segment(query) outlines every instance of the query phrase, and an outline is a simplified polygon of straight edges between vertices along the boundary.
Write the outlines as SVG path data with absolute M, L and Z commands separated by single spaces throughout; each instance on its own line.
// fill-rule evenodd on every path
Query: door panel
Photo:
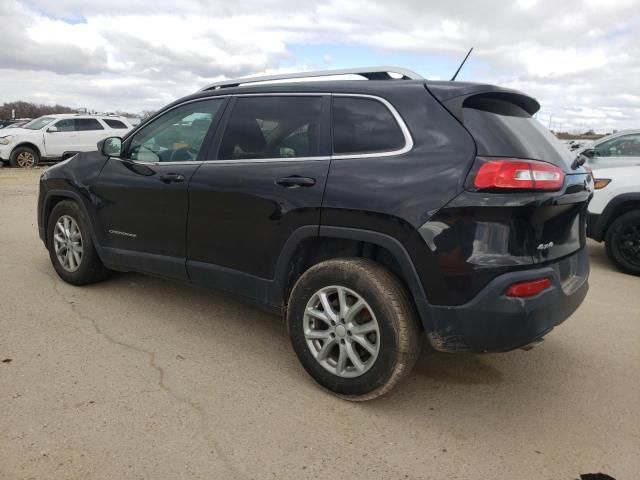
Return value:
M 232 99 L 225 117 L 226 126 L 220 129 L 213 143 L 216 161 L 205 163 L 194 175 L 189 187 L 188 254 L 187 266 L 190 277 L 194 283 L 227 290 L 260 300 L 269 280 L 273 279 L 278 258 L 284 244 L 294 230 L 302 226 L 319 225 L 323 193 L 330 164 L 329 117 L 329 97 L 325 95 L 290 96 L 282 95 L 240 97 Z
M 188 187 L 191 177 L 201 164 L 204 154 L 201 148 L 209 132 L 214 131 L 226 101 L 223 97 L 189 102 L 173 107 L 152 121 L 127 140 L 123 148 L 124 159 L 110 158 L 101 172 L 95 187 L 95 193 L 98 197 L 98 224 L 95 229 L 97 233 L 102 255 L 121 268 L 130 269 L 188 281 L 186 269 L 186 232 L 188 208 Z
M 184 263 L 186 254 L 186 225 L 188 205 L 187 183 L 199 165 L 194 163 L 145 165 L 126 160 L 110 158 L 102 170 L 95 189 L 99 198 L 98 223 L 95 228 L 99 244 L 120 259 L 120 265 L 164 276 L 186 280 L 187 276 Z
M 290 234 L 299 227 L 306 225 L 320 225 L 320 210 L 330 159 L 323 160 L 273 161 L 265 163 L 244 162 L 240 163 L 208 162 L 198 170 L 191 181 L 189 190 L 188 259 L 189 271 L 194 282 L 207 284 L 206 278 L 199 278 L 193 271 L 194 261 L 226 267 L 266 279 L 272 279 L 279 253 Z M 307 186 L 286 186 L 276 183 L 280 179 L 295 177 L 315 179 L 315 183 Z
M 45 132 L 45 147 L 47 156 L 54 157 L 60 157 L 65 151 L 78 151 L 79 144 L 78 143 L 78 132 Z

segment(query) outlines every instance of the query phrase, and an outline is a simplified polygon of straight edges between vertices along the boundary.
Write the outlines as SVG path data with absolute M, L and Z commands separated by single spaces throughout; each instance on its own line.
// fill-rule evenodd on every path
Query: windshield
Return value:
M 55 118 L 53 117 L 40 117 L 40 118 L 33 120 L 22 127 L 27 129 L 38 130 L 42 128 L 55 120 Z

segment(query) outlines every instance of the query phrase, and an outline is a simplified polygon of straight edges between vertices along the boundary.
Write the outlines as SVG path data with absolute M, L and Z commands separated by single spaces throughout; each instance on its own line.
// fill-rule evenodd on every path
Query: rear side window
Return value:
M 504 99 L 478 95 L 466 100 L 463 105 L 463 122 L 465 126 L 473 136 L 477 146 L 477 155 L 482 156 L 509 157 L 546 161 L 565 169 L 572 163 L 574 156 L 558 139 L 537 120 L 521 107 Z
M 322 116 L 322 97 L 318 96 L 254 96 L 237 98 L 230 118 L 223 136 L 218 159 L 269 159 L 319 156 L 321 148 L 320 144 Z
M 394 151 L 402 149 L 405 145 L 405 138 L 396 120 L 388 108 L 378 100 L 367 98 L 334 96 L 332 111 L 333 137 L 333 153 L 338 154 L 353 154 Z
M 75 130 L 78 131 L 104 130 L 104 127 L 99 123 L 97 119 L 89 118 L 81 119 L 83 118 L 76 118 L 75 121 Z
M 112 119 L 103 119 L 103 120 L 110 128 L 117 129 L 127 129 L 127 126 L 122 122 L 118 120 Z

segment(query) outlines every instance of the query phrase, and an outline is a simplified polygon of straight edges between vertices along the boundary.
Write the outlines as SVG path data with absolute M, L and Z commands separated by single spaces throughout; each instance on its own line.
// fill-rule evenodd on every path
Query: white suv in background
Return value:
M 578 152 L 588 158 L 586 164 L 593 169 L 626 166 L 640 165 L 640 130 L 625 130 L 604 137 L 586 146 Z
M 33 167 L 41 161 L 54 161 L 64 159 L 79 152 L 92 151 L 97 149 L 96 143 L 105 138 L 113 136 L 122 136 L 133 127 L 125 117 L 104 115 L 66 114 L 54 114 L 40 117 L 19 128 L 7 128 L 0 130 L 0 160 L 16 167 Z
M 604 241 L 608 257 L 617 268 L 626 273 L 640 276 L 640 166 L 597 169 L 593 169 L 594 185 L 594 195 L 588 206 L 587 227 L 587 236 L 599 242 Z

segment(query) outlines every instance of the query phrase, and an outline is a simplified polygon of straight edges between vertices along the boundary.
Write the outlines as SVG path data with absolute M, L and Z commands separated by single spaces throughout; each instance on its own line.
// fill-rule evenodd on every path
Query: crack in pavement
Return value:
M 37 268 L 32 268 L 49 278 L 52 283 L 52 288 L 56 295 L 66 304 L 67 304 L 75 315 L 91 324 L 96 333 L 106 339 L 109 343 L 140 353 L 147 355 L 149 358 L 149 366 L 158 372 L 158 387 L 179 402 L 185 404 L 197 413 L 201 420 L 199 424 L 201 432 L 206 440 L 209 444 L 211 453 L 215 453 L 228 470 L 232 472 L 234 478 L 247 478 L 229 459 L 226 454 L 223 453 L 218 441 L 211 437 L 209 433 L 209 417 L 205 410 L 192 400 L 177 393 L 170 388 L 165 382 L 166 374 L 164 368 L 159 365 L 156 360 L 156 352 L 145 349 L 129 343 L 124 342 L 113 337 L 102 329 L 96 320 L 92 317 L 80 311 L 74 301 L 69 300 L 58 288 L 58 279 L 51 274 Z M 20 267 L 25 267 L 25 265 L 16 265 Z

